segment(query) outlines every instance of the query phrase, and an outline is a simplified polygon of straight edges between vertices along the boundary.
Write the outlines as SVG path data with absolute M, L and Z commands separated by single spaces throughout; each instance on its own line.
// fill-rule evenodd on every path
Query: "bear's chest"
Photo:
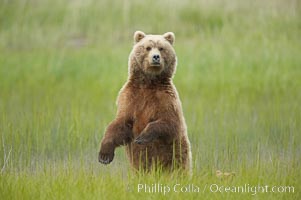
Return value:
M 166 105 L 167 98 L 166 93 L 162 92 L 163 91 L 149 90 L 144 90 L 142 91 L 135 91 L 137 92 L 132 95 L 132 98 L 131 105 L 133 113 L 132 114 L 134 121 L 133 127 L 133 131 L 135 135 L 139 134 L 147 125 L 150 122 L 157 120 L 160 115 L 160 111 L 161 112 L 165 109 Z

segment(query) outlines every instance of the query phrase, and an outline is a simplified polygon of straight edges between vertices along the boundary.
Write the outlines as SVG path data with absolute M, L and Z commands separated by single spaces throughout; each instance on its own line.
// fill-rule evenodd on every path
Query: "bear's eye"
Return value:
M 163 51 L 165 49 L 161 47 L 160 46 L 159 51 Z
M 151 50 L 151 47 L 146 47 L 146 50 L 149 51 Z

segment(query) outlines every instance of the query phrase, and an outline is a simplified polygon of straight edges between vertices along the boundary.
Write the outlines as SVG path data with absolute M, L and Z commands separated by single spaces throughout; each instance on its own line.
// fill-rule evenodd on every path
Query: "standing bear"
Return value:
M 134 35 L 134 46 L 130 54 L 128 65 L 128 80 L 120 91 L 117 101 L 117 116 L 108 126 L 102 140 L 98 160 L 104 164 L 108 164 L 113 160 L 115 148 L 122 145 L 126 145 L 127 156 L 131 164 L 135 169 L 148 171 L 154 169 L 173 170 L 178 169 L 189 170 L 191 166 L 191 156 L 190 143 L 188 138 L 186 125 L 182 110 L 181 102 L 179 98 L 178 93 L 172 81 L 173 76 L 176 70 L 177 60 L 175 51 L 173 47 L 175 36 L 171 31 L 162 35 L 147 35 L 140 31 L 136 31 Z

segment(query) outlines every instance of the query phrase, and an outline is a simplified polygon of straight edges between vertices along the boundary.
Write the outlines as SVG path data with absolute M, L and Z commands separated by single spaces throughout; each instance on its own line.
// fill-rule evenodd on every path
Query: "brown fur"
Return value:
M 117 101 L 118 109 L 116 119 L 111 122 L 107 128 L 101 144 L 99 155 L 99 161 L 104 164 L 108 164 L 113 160 L 115 148 L 122 145 L 126 145 L 127 154 L 132 166 L 136 169 L 150 170 L 153 167 L 161 167 L 164 169 L 171 170 L 176 168 L 189 169 L 191 160 L 190 144 L 188 139 L 185 121 L 183 114 L 180 100 L 177 91 L 172 82 L 172 78 L 176 68 L 176 55 L 172 46 L 174 42 L 174 33 L 167 33 L 163 35 L 145 35 L 143 32 L 137 31 L 134 36 L 135 44 L 129 58 L 129 75 L 128 80 L 121 90 Z M 153 62 L 153 55 L 160 55 L 160 63 Z

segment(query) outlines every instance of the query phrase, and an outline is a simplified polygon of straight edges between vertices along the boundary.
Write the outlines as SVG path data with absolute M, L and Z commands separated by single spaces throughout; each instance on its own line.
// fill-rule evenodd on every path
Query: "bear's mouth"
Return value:
M 161 66 L 160 63 L 152 63 L 151 62 L 150 67 L 160 67 Z
M 148 72 L 157 74 L 161 72 L 162 70 L 162 68 L 160 64 L 150 64 L 147 68 L 147 70 Z
M 157 71 L 161 71 L 161 65 L 159 64 L 157 65 L 150 65 L 148 68 L 149 70 L 159 72 Z

